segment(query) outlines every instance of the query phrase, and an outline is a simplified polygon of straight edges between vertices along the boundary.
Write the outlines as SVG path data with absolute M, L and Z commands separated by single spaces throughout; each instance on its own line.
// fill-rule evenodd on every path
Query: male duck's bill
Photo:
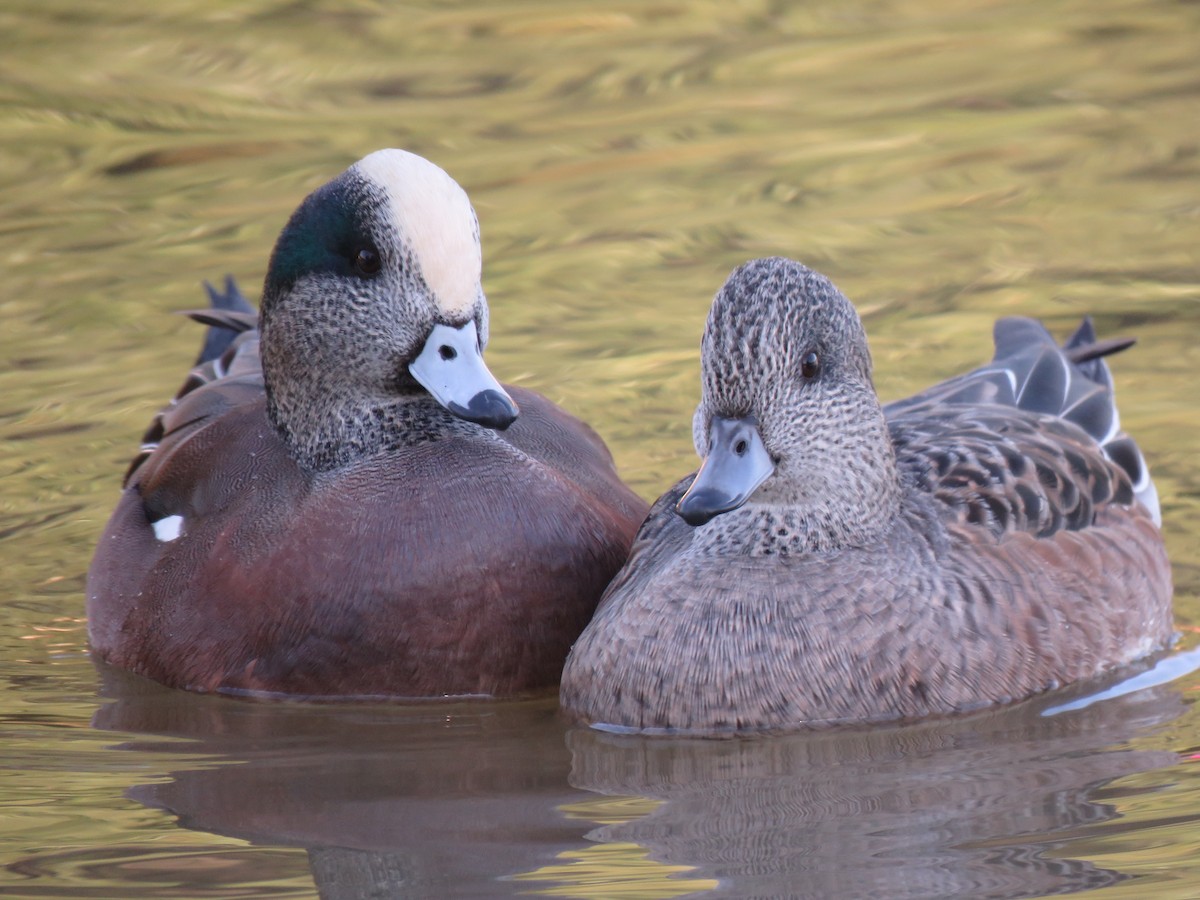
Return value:
M 434 325 L 421 351 L 409 366 L 410 373 L 439 403 L 456 416 L 485 426 L 502 430 L 508 427 L 518 416 L 518 407 L 488 369 L 483 359 L 476 325 L 473 320 L 459 327 L 442 324 Z
M 702 525 L 718 515 L 740 507 L 775 470 L 775 464 L 763 443 L 757 420 L 752 416 L 733 418 L 714 416 L 709 429 L 709 451 L 691 486 L 676 506 L 676 512 L 692 526 Z

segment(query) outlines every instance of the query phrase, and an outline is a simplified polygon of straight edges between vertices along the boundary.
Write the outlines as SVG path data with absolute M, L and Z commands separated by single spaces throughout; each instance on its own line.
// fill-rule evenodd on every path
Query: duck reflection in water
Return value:
M 635 844 L 653 862 L 692 868 L 677 887 L 708 883 L 714 896 L 858 897 L 1019 896 L 1067 892 L 1116 883 L 1127 876 L 1071 855 L 1068 840 L 1101 835 L 1118 808 L 1102 796 L 1111 780 L 1173 764 L 1174 753 L 1121 746 L 1176 717 L 1184 708 L 1177 692 L 1162 686 L 1047 717 L 1042 700 L 970 717 L 912 725 L 718 741 L 617 736 L 563 725 L 550 702 L 395 706 L 272 704 L 181 694 L 105 669 L 109 702 L 94 717 L 98 728 L 148 736 L 122 745 L 131 753 L 201 755 L 203 762 L 181 765 L 166 782 L 132 786 L 130 795 L 144 804 L 172 812 L 188 828 L 241 838 L 259 845 L 305 847 L 321 897 L 506 895 L 530 892 L 567 896 L 603 869 L 579 864 L 615 842 Z M 579 817 L 589 806 L 611 810 L 597 795 L 661 800 L 649 814 L 617 823 Z M 613 864 L 606 884 L 626 883 L 631 873 Z M 674 879 L 658 880 L 656 896 L 669 896 Z M 152 736 L 188 739 L 188 744 L 158 742 Z

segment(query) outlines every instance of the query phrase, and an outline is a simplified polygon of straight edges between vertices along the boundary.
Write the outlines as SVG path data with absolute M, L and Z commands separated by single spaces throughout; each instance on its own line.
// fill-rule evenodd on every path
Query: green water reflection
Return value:
M 303 844 L 229 828 L 189 831 L 126 791 L 234 760 L 219 747 L 201 765 L 191 753 L 203 727 L 147 748 L 89 726 L 101 703 L 82 624 L 83 573 L 126 462 L 149 416 L 176 387 L 200 337 L 175 311 L 200 304 L 199 282 L 231 272 L 253 291 L 278 228 L 304 193 L 373 148 L 400 145 L 436 160 L 469 190 L 481 218 L 493 334 L 488 360 L 500 377 L 536 388 L 595 425 L 612 447 L 624 476 L 647 498 L 695 465 L 690 438 L 700 331 L 711 295 L 734 265 L 754 255 L 790 254 L 831 275 L 865 313 L 881 395 L 894 399 L 985 358 L 992 319 L 1011 313 L 1037 315 L 1058 331 L 1092 312 L 1102 333 L 1136 333 L 1141 343 L 1114 363 L 1124 426 L 1141 441 L 1159 483 L 1185 644 L 1200 626 L 1200 419 L 1193 387 L 1200 323 L 1199 5 L 1183 2 L 721 2 L 277 3 L 98 4 L 9 0 L 0 9 L 0 623 L 0 738 L 12 777 L 4 779 L 0 890 L 19 896 L 311 895 L 314 864 Z M 1077 784 L 1074 808 L 1111 807 L 1092 821 L 1028 820 L 1032 852 L 1144 878 L 1112 885 L 1111 896 L 1199 894 L 1196 763 L 1195 676 L 1179 684 L 1179 708 L 1121 731 L 1093 728 L 1071 754 L 1122 747 L 1137 764 L 1106 769 L 1096 798 Z M 492 876 L 544 871 L 591 847 L 632 846 L 553 893 L 666 895 L 719 869 L 703 844 L 657 840 L 652 826 L 577 823 L 565 813 L 597 797 L 561 757 L 560 796 L 538 813 L 561 840 L 526 838 L 524 865 Z M 643 799 L 627 822 L 675 822 L 680 809 L 711 810 L 712 797 L 655 791 L 628 771 L 618 790 Z M 478 871 L 458 886 L 465 895 L 543 889 L 544 881 L 491 882 Z M 894 851 L 895 883 L 938 864 L 912 844 Z M 971 840 L 1012 844 L 1020 818 L 985 821 Z M 815 847 L 811 872 L 857 864 Z M 813 748 L 778 751 L 778 766 L 812 758 Z M 732 839 L 753 829 L 715 814 Z M 642 859 L 664 868 L 632 879 Z M 902 757 L 936 752 L 903 744 Z

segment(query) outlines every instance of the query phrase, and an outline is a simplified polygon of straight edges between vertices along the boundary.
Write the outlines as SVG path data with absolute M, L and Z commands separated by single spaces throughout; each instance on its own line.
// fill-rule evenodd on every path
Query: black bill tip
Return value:
M 519 411 L 514 402 L 504 394 L 496 390 L 488 389 L 475 394 L 466 407 L 456 402 L 449 403 L 448 408 L 452 413 L 464 419 L 498 430 L 504 430 L 516 420 Z
M 737 500 L 718 490 L 710 488 L 702 488 L 695 491 L 689 491 L 677 504 L 675 510 L 684 521 L 693 526 L 703 525 L 719 514 L 726 512 L 738 506 Z

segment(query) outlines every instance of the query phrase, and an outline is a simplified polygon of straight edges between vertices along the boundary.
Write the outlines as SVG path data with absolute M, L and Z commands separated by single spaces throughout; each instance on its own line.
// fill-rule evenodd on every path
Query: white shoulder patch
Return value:
M 161 542 L 169 542 L 178 538 L 182 532 L 183 516 L 176 515 L 169 516 L 151 523 L 156 537 Z
M 448 315 L 456 318 L 470 315 L 481 292 L 481 252 L 476 215 L 464 190 L 443 170 L 420 156 L 399 149 L 384 149 L 368 155 L 353 166 L 363 177 L 379 185 L 388 197 L 394 225 L 419 261 L 425 279 L 439 307 Z

